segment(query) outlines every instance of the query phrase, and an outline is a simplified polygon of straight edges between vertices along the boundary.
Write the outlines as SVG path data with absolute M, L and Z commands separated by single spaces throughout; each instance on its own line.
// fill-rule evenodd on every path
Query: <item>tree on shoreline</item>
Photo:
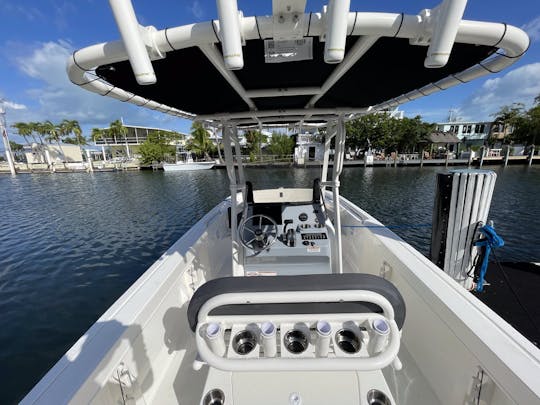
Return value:
M 149 132 L 147 138 L 139 148 L 139 152 L 141 156 L 141 164 L 151 164 L 155 162 L 161 162 L 169 160 L 171 156 L 174 156 L 176 147 L 174 144 L 180 139 L 181 135 L 177 133 L 156 130 Z
M 510 125 L 514 130 L 505 137 L 505 143 L 521 143 L 527 145 L 535 145 L 540 136 L 540 95 L 535 98 L 535 105 L 526 111 L 522 103 L 514 103 L 510 106 L 504 106 L 495 114 L 495 123 L 499 123 L 503 125 L 503 131 L 504 135 Z
M 187 142 L 187 148 L 192 152 L 199 156 L 204 155 L 205 159 L 210 159 L 210 153 L 214 151 L 214 146 L 210 139 L 209 133 L 204 127 L 202 123 L 198 122 L 193 122 L 191 129 L 191 134 L 192 138 Z
M 250 157 L 250 161 L 254 161 L 256 159 L 256 155 L 260 153 L 261 149 L 263 143 L 267 142 L 267 137 L 259 131 L 250 130 L 245 133 L 246 140 L 248 147 L 248 152 Z
M 382 150 L 386 152 L 415 152 L 423 144 L 427 143 L 427 136 L 435 129 L 435 125 L 430 123 L 425 122 L 418 116 L 411 118 L 396 119 L 385 113 L 375 113 L 362 116 L 346 124 L 347 135 L 346 146 L 353 149 L 364 149 L 369 145 L 375 149 Z
M 294 148 L 295 144 L 293 138 L 283 134 L 273 133 L 267 148 L 270 154 L 275 155 L 279 157 L 286 157 L 294 153 Z
M 58 125 L 64 137 L 63 142 L 69 144 L 76 144 L 80 147 L 82 145 L 87 145 L 87 140 L 82 134 L 82 130 L 77 120 L 69 120 L 65 119 Z M 73 134 L 75 136 L 73 138 L 69 137 L 70 134 Z

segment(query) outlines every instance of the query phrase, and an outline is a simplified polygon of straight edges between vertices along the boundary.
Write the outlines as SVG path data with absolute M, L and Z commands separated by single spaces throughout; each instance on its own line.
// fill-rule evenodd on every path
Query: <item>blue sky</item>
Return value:
M 65 61 L 73 50 L 101 42 L 118 39 L 119 35 L 107 0 L 0 0 L 0 97 L 6 100 L 8 125 L 17 121 L 60 121 L 64 118 L 80 120 L 86 136 L 92 127 L 105 127 L 113 120 L 123 117 L 125 123 L 189 131 L 190 122 L 150 111 L 90 93 L 71 84 L 65 73 Z M 469 0 L 464 19 L 503 22 L 526 29 L 532 41 L 529 51 L 521 60 L 503 72 L 401 106 L 407 116 L 422 115 L 427 122 L 445 121 L 451 108 L 458 110 L 458 115 L 466 119 L 486 119 L 502 105 L 520 102 L 530 105 L 535 96 L 540 95 L 540 0 L 490 0 Z M 215 0 L 166 0 L 160 1 L 132 0 L 141 25 L 155 25 L 158 29 L 217 18 Z M 436 7 L 437 1 L 421 1 L 351 0 L 351 9 L 357 11 L 382 11 L 415 14 L 422 9 Z M 239 7 L 247 16 L 271 14 L 271 1 L 238 0 Z M 307 11 L 320 11 L 323 1 L 308 1 Z

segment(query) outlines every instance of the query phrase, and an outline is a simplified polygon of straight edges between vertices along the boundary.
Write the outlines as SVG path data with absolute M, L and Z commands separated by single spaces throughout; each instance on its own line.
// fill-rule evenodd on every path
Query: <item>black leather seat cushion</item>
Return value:
M 290 291 L 358 290 L 367 290 L 382 294 L 393 306 L 397 325 L 401 329 L 405 319 L 406 310 L 403 298 L 395 286 L 390 282 L 380 277 L 368 274 L 347 273 L 345 274 L 322 274 L 290 276 L 244 277 L 225 277 L 211 280 L 201 286 L 194 294 L 189 304 L 187 313 L 189 324 L 192 330 L 196 330 L 198 314 L 201 307 L 210 299 L 218 295 L 229 293 Z M 264 304 L 239 304 L 222 306 L 213 310 L 210 315 L 259 315 L 284 314 L 345 313 L 354 313 L 371 312 L 382 313 L 382 309 L 375 304 L 363 302 L 349 302 L 321 303 L 308 303 Z

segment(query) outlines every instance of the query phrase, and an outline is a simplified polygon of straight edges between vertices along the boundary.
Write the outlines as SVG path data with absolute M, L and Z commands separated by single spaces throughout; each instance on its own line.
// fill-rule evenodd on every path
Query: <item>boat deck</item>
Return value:
M 540 266 L 534 263 L 506 262 L 501 263 L 502 269 L 496 263 L 492 262 L 488 266 L 487 279 L 490 285 L 486 286 L 483 293 L 474 293 L 474 295 L 487 305 L 532 342 L 535 346 L 540 346 L 540 308 L 538 304 L 538 291 L 540 291 Z

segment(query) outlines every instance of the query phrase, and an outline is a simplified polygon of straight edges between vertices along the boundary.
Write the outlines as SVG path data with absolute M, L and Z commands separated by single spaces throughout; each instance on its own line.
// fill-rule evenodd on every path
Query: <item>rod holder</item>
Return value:
M 142 36 L 139 24 L 137 20 L 133 6 L 130 0 L 109 0 L 110 5 L 124 44 L 135 77 L 138 84 L 143 85 L 155 84 L 157 80 L 155 73 Z
M 329 348 L 331 337 L 332 328 L 329 322 L 321 320 L 316 323 L 317 338 L 315 347 L 315 351 L 316 357 L 328 357 Z
M 324 55 L 325 62 L 331 64 L 340 63 L 344 58 L 347 33 L 348 21 L 347 21 L 350 8 L 350 0 L 330 0 L 328 6 L 326 17 L 326 39 Z
M 218 356 L 225 356 L 226 349 L 224 337 L 224 333 L 223 329 L 219 323 L 209 323 L 206 328 L 205 335 L 206 340 L 212 352 Z
M 276 327 L 274 323 L 270 322 L 263 322 L 260 329 L 261 333 L 260 338 L 261 336 L 261 343 L 263 351 L 265 357 L 275 357 L 277 353 L 276 334 Z
M 434 19 L 433 24 L 433 31 L 430 44 L 427 52 L 427 56 L 424 62 L 425 68 L 438 68 L 443 67 L 447 64 L 456 36 L 467 2 L 467 0 L 444 0 L 437 8 L 433 10 L 432 19 Z
M 242 69 L 244 65 L 241 34 L 239 19 L 239 13 L 236 0 L 217 0 L 217 5 L 220 28 L 220 32 L 224 62 L 227 69 L 232 70 L 237 70 Z
M 388 323 L 383 319 L 377 319 L 371 322 L 371 327 L 372 331 L 370 340 L 368 346 L 368 352 L 372 355 L 378 354 L 383 351 L 388 341 L 390 331 L 390 327 Z

